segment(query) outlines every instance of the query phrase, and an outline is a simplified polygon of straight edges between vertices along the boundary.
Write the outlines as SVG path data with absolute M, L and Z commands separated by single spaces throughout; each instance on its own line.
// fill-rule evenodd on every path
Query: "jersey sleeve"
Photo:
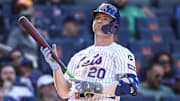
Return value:
M 127 49 L 123 49 L 125 50 L 118 50 L 120 51 L 116 52 L 116 56 L 114 61 L 115 61 L 116 74 L 122 74 L 120 75 L 127 74 L 132 74 L 136 75 L 136 72 L 135 59 L 134 55 Z

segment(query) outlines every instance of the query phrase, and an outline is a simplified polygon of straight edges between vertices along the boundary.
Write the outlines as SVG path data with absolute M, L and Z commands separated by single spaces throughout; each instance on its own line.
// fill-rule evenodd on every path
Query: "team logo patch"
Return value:
M 128 64 L 128 68 L 134 71 L 136 71 L 136 67 L 130 64 Z
M 131 61 L 133 61 L 133 57 L 130 55 L 128 55 L 128 59 Z

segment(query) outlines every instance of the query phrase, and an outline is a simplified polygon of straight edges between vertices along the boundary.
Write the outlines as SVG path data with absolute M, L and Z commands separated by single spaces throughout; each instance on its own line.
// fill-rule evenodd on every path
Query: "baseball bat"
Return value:
M 38 44 L 44 48 L 47 47 L 50 49 L 53 59 L 57 62 L 62 69 L 64 69 L 65 73 L 66 73 L 72 78 L 74 78 L 74 76 L 69 72 L 64 64 L 55 54 L 52 50 L 48 43 L 46 41 L 41 35 L 30 21 L 24 16 L 23 16 L 19 18 L 18 21 L 18 22 L 21 27 L 21 29 L 22 27 L 24 31 L 32 36 L 32 37 Z

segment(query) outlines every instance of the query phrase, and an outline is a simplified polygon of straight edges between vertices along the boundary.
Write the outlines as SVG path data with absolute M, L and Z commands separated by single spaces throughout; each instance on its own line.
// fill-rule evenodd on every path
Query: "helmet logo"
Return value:
M 107 5 L 103 5 L 102 8 L 103 11 L 106 11 L 107 7 Z
M 115 15 L 116 11 L 116 9 L 109 5 L 105 4 L 101 6 L 100 9 L 101 10 L 105 12 L 112 14 L 110 15 Z

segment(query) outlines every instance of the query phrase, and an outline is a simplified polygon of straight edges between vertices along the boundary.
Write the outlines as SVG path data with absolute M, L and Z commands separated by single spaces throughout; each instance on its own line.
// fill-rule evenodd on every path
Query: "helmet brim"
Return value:
M 102 11 L 98 10 L 95 10 L 91 13 L 94 19 L 97 13 L 102 13 L 106 14 L 110 16 L 114 19 L 116 19 L 116 17 L 112 15 L 107 12 Z

